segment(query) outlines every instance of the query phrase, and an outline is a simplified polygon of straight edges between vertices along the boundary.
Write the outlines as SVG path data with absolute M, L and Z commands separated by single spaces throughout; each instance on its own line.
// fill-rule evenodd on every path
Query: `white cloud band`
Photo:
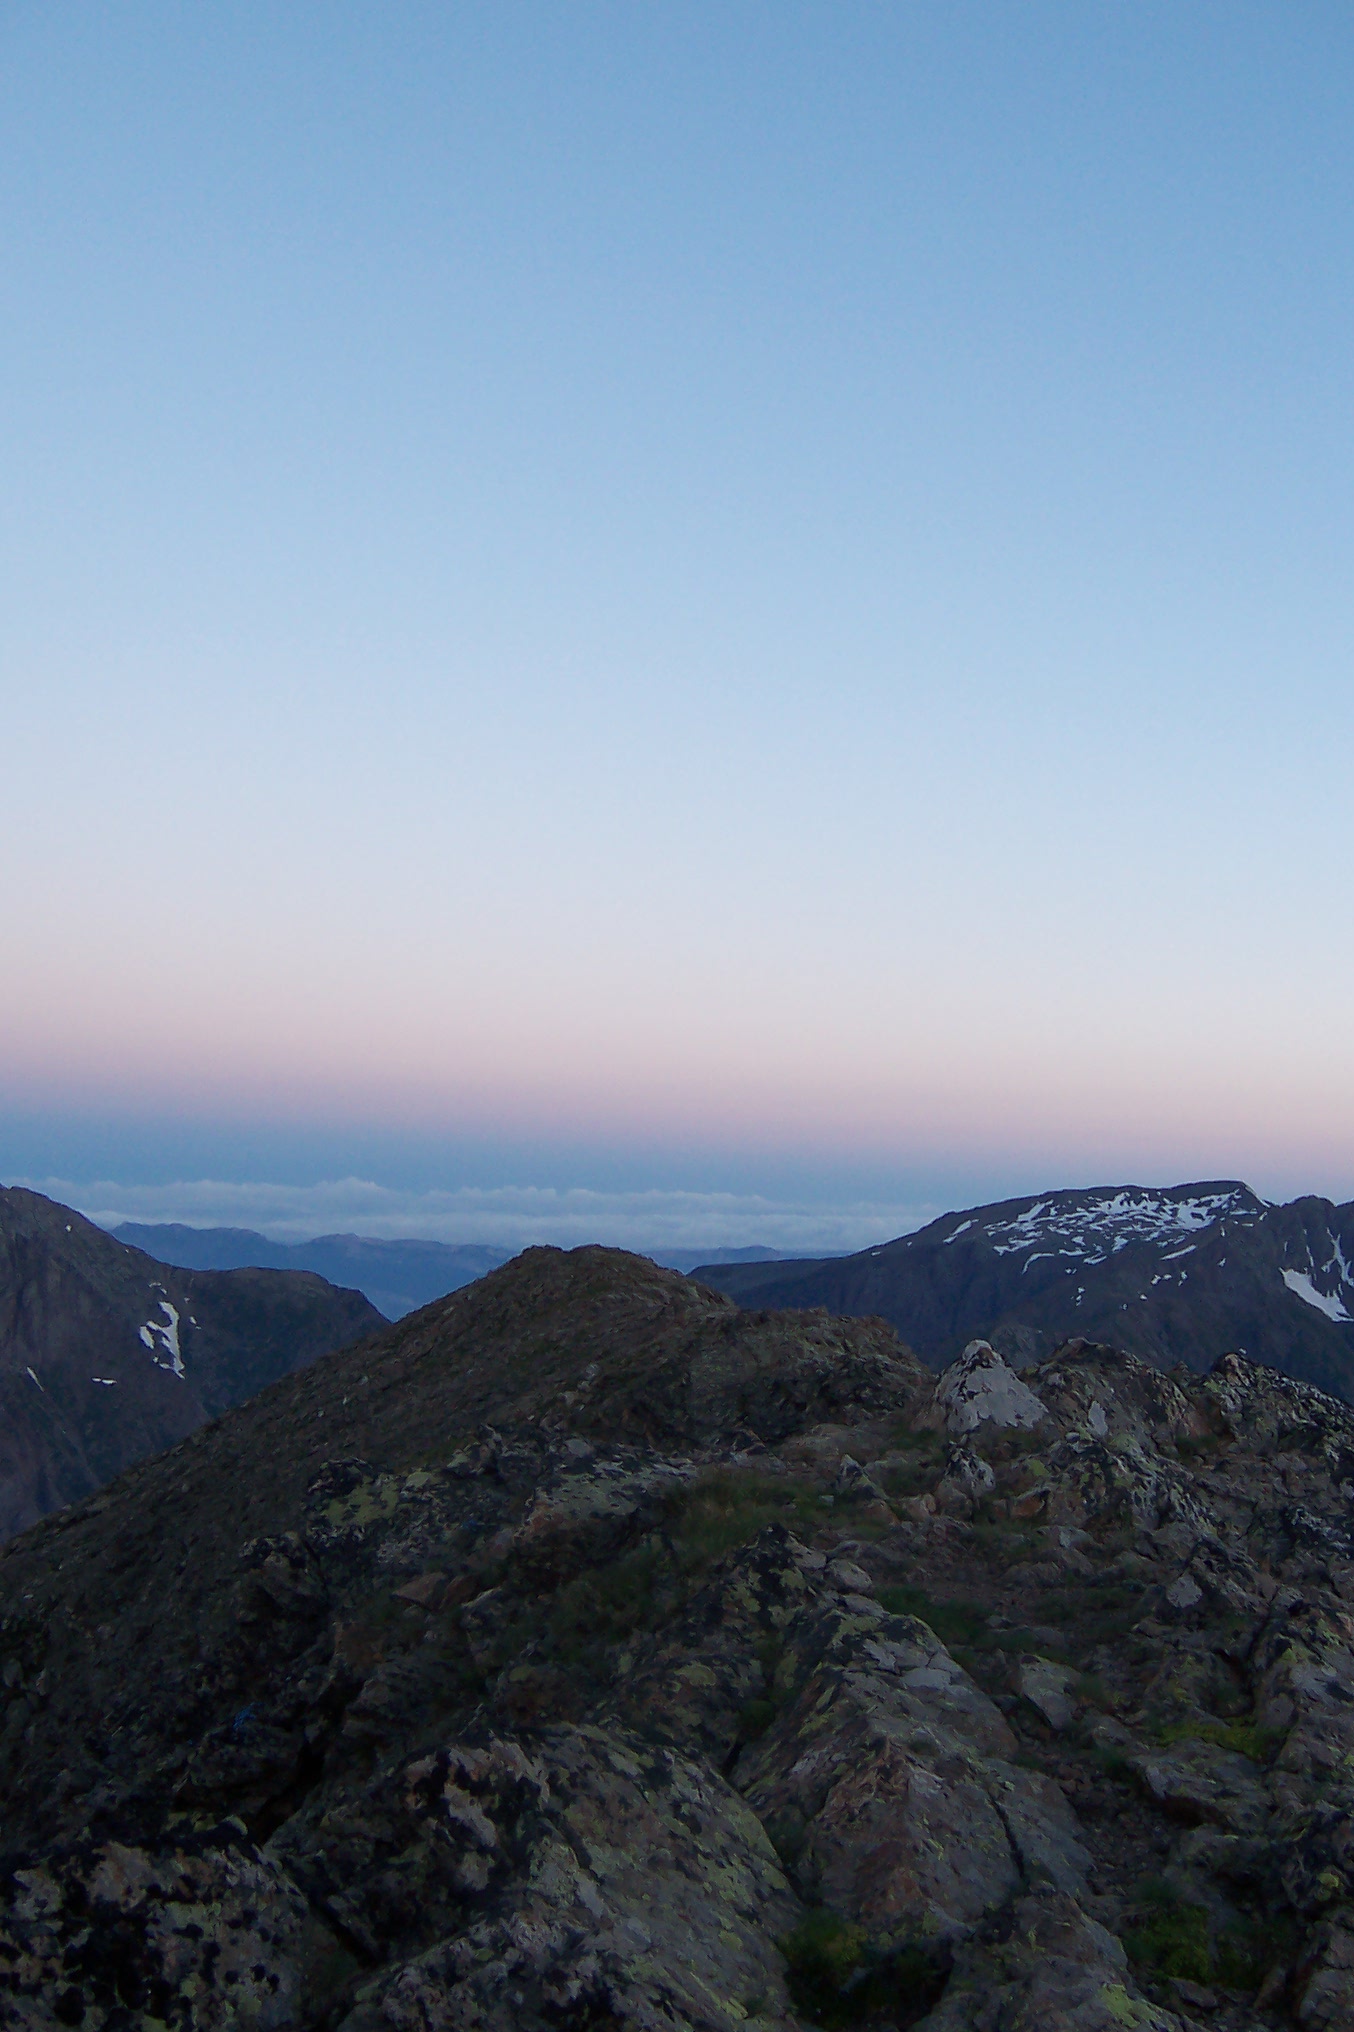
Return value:
M 193 1180 L 154 1185 L 51 1179 L 14 1180 L 73 1207 L 105 1227 L 128 1221 L 251 1228 L 279 1241 L 296 1241 L 338 1231 L 353 1231 L 381 1239 L 405 1238 L 504 1245 L 607 1243 L 643 1251 L 760 1246 L 807 1255 L 858 1249 L 915 1229 L 942 1211 L 941 1207 L 863 1202 L 834 1206 L 778 1201 L 755 1195 L 677 1191 L 602 1192 L 582 1188 L 508 1187 L 413 1192 L 350 1177 L 301 1186 L 248 1181 Z

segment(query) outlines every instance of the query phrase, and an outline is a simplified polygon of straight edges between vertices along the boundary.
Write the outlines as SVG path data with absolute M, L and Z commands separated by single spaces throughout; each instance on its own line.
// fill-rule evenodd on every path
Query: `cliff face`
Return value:
M 252 1270 L 195 1274 L 174 1270 L 117 1241 L 70 1209 L 26 1190 L 0 1190 L 0 1538 L 90 1493 L 134 1462 L 163 1449 L 289 1370 L 385 1326 L 383 1318 L 358 1292 L 337 1290 L 316 1276 Z
M 535 1251 L 372 1342 L 299 1373 L 0 1553 L 0 1780 L 6 1801 L 0 2023 L 431 2028 L 926 2026 L 928 2032 L 1354 2024 L 1354 1541 L 1354 1413 L 1315 1390 L 1229 1357 L 1202 1380 L 1082 1342 L 1018 1376 L 978 1345 L 936 1383 L 880 1323 L 745 1312 L 676 1276 L 611 1251 Z

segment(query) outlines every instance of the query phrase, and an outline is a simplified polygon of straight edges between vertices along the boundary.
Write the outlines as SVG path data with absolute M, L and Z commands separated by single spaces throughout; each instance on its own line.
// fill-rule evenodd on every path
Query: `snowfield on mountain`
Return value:
M 1240 1182 L 1223 1181 L 1163 1188 L 1133 1186 L 1060 1191 L 946 1215 L 915 1233 L 843 1258 L 698 1267 L 692 1274 L 749 1306 L 824 1307 L 836 1314 L 885 1317 L 930 1366 L 945 1366 L 976 1336 L 984 1336 L 1017 1368 L 1046 1357 L 1073 1336 L 1110 1343 L 1165 1368 L 1181 1363 L 1201 1374 L 1223 1353 L 1243 1351 L 1252 1359 L 1354 1400 L 1354 1207 L 1311 1197 L 1271 1206 Z

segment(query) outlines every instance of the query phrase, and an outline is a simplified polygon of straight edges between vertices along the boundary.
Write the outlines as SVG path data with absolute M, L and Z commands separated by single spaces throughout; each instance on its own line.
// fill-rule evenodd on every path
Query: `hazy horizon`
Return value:
M 569 1248 L 594 1241 L 643 1253 L 759 1247 L 808 1256 L 848 1253 L 912 1232 L 940 1216 L 982 1202 L 818 1204 L 769 1200 L 764 1195 L 648 1189 L 634 1191 L 506 1187 L 411 1192 L 352 1177 L 296 1187 L 269 1182 L 190 1180 L 131 1186 L 111 1181 L 17 1178 L 8 1181 L 69 1204 L 107 1230 L 126 1222 L 254 1231 L 275 1242 L 298 1243 L 343 1233 L 380 1241 L 404 1240 L 483 1245 L 514 1250 L 542 1242 Z M 1094 1186 L 1175 1186 L 1204 1180 L 1100 1180 Z M 1021 1199 L 1063 1189 L 1063 1183 L 1001 1196 Z

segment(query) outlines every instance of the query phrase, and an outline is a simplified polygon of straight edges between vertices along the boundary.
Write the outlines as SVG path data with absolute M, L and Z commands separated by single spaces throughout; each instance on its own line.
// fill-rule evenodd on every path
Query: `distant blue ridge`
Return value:
M 293 1244 L 277 1242 L 253 1230 L 230 1227 L 199 1228 L 180 1223 L 151 1224 L 124 1222 L 108 1230 L 115 1238 L 165 1263 L 196 1270 L 259 1268 L 309 1271 L 340 1287 L 359 1291 L 392 1321 L 473 1281 L 512 1258 L 519 1250 L 511 1245 L 453 1244 L 414 1239 L 386 1240 L 352 1234 L 332 1234 Z M 703 1263 L 736 1264 L 780 1261 L 785 1253 L 762 1247 L 651 1251 L 651 1260 L 686 1273 Z

